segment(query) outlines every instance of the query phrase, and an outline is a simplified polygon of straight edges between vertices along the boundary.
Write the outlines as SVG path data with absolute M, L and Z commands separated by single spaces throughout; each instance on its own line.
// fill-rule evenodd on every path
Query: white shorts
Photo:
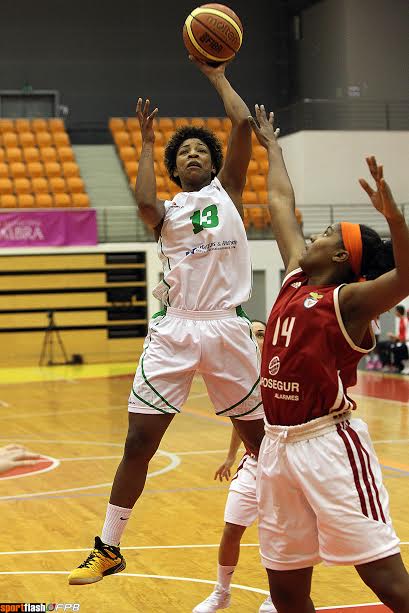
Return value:
M 366 424 L 358 419 L 335 418 L 329 415 L 300 426 L 288 427 L 266 425 L 266 433 L 260 449 L 257 478 L 257 496 L 259 507 L 259 535 L 262 563 L 266 568 L 276 570 L 290 570 L 308 567 L 322 561 L 328 565 L 359 565 L 399 553 L 399 542 L 390 520 L 388 495 L 383 485 L 380 465 L 373 448 Z
M 253 524 L 257 517 L 258 511 L 257 505 L 256 490 L 257 459 L 247 454 L 242 459 L 238 466 L 237 471 L 231 482 L 225 507 L 224 518 L 224 522 L 247 527 Z
M 194 374 L 201 374 L 217 415 L 247 419 L 260 419 L 264 416 L 259 385 L 260 355 L 257 344 L 252 335 L 250 323 L 241 308 L 225 311 L 200 312 L 196 311 L 182 311 L 168 307 L 166 311 L 161 311 L 152 318 L 129 398 L 128 407 L 130 412 L 153 414 L 172 414 L 179 413 L 188 396 Z

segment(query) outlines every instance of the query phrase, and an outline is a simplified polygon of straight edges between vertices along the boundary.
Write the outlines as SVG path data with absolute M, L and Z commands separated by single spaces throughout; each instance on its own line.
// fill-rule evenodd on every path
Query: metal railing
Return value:
M 335 222 L 344 220 L 368 225 L 378 232 L 382 237 L 388 236 L 388 227 L 385 219 L 370 206 L 361 204 L 339 205 L 308 205 L 299 207 L 303 217 L 303 229 L 305 237 L 322 231 L 329 225 Z M 144 242 L 155 241 L 152 231 L 143 224 L 138 215 L 135 207 L 112 206 L 97 208 L 99 243 L 116 242 Z M 250 223 L 247 229 L 248 238 L 252 240 L 273 239 L 272 226 L 257 227 Z M 405 203 L 400 206 L 409 224 L 409 203 Z M 248 210 L 256 205 L 247 205 Z

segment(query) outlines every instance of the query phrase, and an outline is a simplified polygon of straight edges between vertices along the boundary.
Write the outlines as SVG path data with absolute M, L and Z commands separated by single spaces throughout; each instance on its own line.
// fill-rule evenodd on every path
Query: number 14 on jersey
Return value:
M 273 335 L 272 344 L 274 346 L 276 346 L 280 335 L 285 338 L 285 347 L 288 347 L 291 339 L 291 335 L 294 327 L 295 321 L 295 317 L 289 317 L 285 318 L 282 323 L 280 318 L 280 316 L 277 320 Z

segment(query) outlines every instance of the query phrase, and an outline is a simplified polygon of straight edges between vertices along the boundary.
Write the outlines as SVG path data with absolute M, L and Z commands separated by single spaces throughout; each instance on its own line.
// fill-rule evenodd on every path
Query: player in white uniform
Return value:
M 224 514 L 225 525 L 219 548 L 218 557 L 217 582 L 214 590 L 207 598 L 193 609 L 193 613 L 213 613 L 218 610 L 228 608 L 231 600 L 230 589 L 232 578 L 239 559 L 241 539 L 247 527 L 253 524 L 257 517 L 258 511 L 256 492 L 257 459 L 247 451 L 239 463 L 236 473 L 232 479 L 230 486 Z M 230 470 L 236 459 L 238 450 L 242 442 L 233 426 L 228 454 L 225 460 L 216 471 L 214 478 L 221 481 L 229 479 L 231 474 Z M 258 320 L 252 320 L 252 331 L 262 352 L 266 324 Z M 259 608 L 259 613 L 277 613 L 269 595 Z
M 181 127 L 170 140 L 165 152 L 165 162 L 169 175 L 183 190 L 170 201 L 157 200 L 154 167 L 154 135 L 153 122 L 158 109 L 150 113 L 148 99 L 142 109 L 142 99 L 138 100 L 137 111 L 142 133 L 142 147 L 135 193 L 140 216 L 154 230 L 165 277 L 153 293 L 164 303 L 164 309 L 152 317 L 129 399 L 129 427 L 123 456 L 115 477 L 101 538 L 96 537 L 94 548 L 88 557 L 69 577 L 69 584 L 93 583 L 126 567 L 119 549 L 119 542 L 135 503 L 143 491 L 149 464 L 175 414 L 179 413 L 188 395 L 194 374 L 201 373 L 217 415 L 230 416 L 248 449 L 257 453 L 263 434 L 263 414 L 259 387 L 260 353 L 251 335 L 250 324 L 240 305 L 249 298 L 251 291 L 251 265 L 246 235 L 242 219 L 242 194 L 251 153 L 251 131 L 248 122 L 249 109 L 225 78 L 225 64 L 212 67 L 193 60 L 218 92 L 233 126 L 224 163 L 220 144 L 211 132 L 193 126 Z

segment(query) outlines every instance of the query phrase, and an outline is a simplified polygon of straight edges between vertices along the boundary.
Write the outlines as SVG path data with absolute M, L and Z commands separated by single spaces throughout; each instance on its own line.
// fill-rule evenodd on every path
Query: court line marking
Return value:
M 211 585 L 216 585 L 215 581 L 201 579 L 190 577 L 184 577 L 161 575 L 157 575 L 133 573 L 120 573 L 117 577 L 130 577 L 156 579 L 165 580 L 196 583 Z M 69 575 L 69 571 L 1 571 L 0 575 Z M 378 606 L 383 603 L 370 603 L 354 605 L 344 605 L 325 607 L 318 607 L 317 611 L 330 611 L 334 609 L 341 609 L 357 607 L 372 606 Z M 232 583 L 231 587 L 245 591 L 265 595 L 269 595 L 269 591 L 262 589 L 244 585 Z
M 78 461 L 96 460 L 117 459 L 121 459 L 123 455 L 114 455 L 108 456 L 88 456 L 59 458 L 59 462 Z M 199 455 L 203 455 L 225 453 L 229 450 L 227 449 L 211 450 L 194 451 L 174 452 L 170 452 L 178 456 Z
M 321 607 L 316 610 L 323 611 L 331 611 L 339 609 L 357 608 L 373 606 L 377 606 L 382 605 L 381 601 L 376 603 L 366 603 L 351 605 L 341 605 L 325 607 Z
M 387 440 L 373 440 L 372 443 L 375 444 L 395 444 L 408 443 L 409 441 L 409 439 L 391 439 Z
M 78 491 L 107 487 L 111 487 L 113 482 L 112 482 L 65 489 L 55 490 L 40 492 L 35 492 L 5 496 L 0 496 L 0 500 L 14 500 L 31 498 L 35 498 L 52 494 L 64 493 Z M 158 450 L 157 454 L 166 456 L 170 461 L 168 465 L 158 470 L 147 474 L 147 478 L 151 478 L 168 472 L 176 468 L 181 462 L 180 458 L 175 454 L 166 451 Z M 106 445 L 118 445 L 114 443 L 102 443 Z M 79 440 L 75 443 L 78 444 Z
M 111 406 L 104 407 L 67 410 L 60 410 L 44 412 L 40 413 L 41 412 L 36 413 L 36 417 L 46 417 L 50 416 L 53 417 L 68 414 L 68 415 L 82 413 L 96 413 L 106 411 L 114 411 L 123 410 L 127 412 L 127 404 L 125 401 L 122 405 L 110 407 Z M 4 415 L 0 416 L 0 421 L 5 421 L 17 418 L 21 419 L 26 418 L 32 418 L 32 413 L 14 413 L 11 415 Z M 208 397 L 208 393 L 202 393 L 200 394 L 191 394 L 188 399 L 195 399 L 197 398 Z M 188 414 L 196 414 L 195 410 L 186 408 L 184 412 Z M 220 417 L 214 416 L 209 416 L 215 419 L 220 420 Z M 210 417 L 206 415 L 202 415 L 205 417 Z
M 389 403 L 393 404 L 398 405 L 404 408 L 408 408 L 409 407 L 408 403 L 402 400 L 402 401 L 391 399 L 381 398 L 373 396 L 369 396 L 364 394 L 360 394 L 351 390 L 350 389 L 351 396 L 355 397 L 362 398 L 369 401 L 376 401 L 385 403 Z
M 176 581 L 180 581 L 216 585 L 215 581 L 201 579 L 189 577 L 183 577 L 160 575 L 129 573 L 122 573 L 117 575 L 123 577 L 132 577 L 143 578 L 158 579 Z M 52 574 L 69 575 L 69 571 L 0 571 L 0 575 L 48 575 Z M 232 583 L 231 587 L 264 595 L 269 595 L 268 591 L 244 585 Z
M 25 477 L 29 477 L 34 475 L 38 475 L 52 470 L 56 468 L 60 465 L 60 460 L 53 457 L 41 454 L 40 460 L 47 460 L 51 461 L 50 466 L 44 468 L 39 470 L 33 470 L 30 472 L 19 474 L 7 476 L 0 476 L 0 481 L 11 479 L 15 479 Z M 31 465 L 33 469 L 35 468 L 35 464 Z
M 64 410 L 62 411 L 57 409 L 54 411 L 42 412 L 35 413 L 35 417 L 49 417 L 47 416 L 55 417 L 59 417 L 60 415 L 69 414 L 67 415 L 82 413 L 96 413 L 105 411 L 110 410 L 108 411 L 126 410 L 126 406 L 123 405 L 119 406 L 108 407 L 90 408 L 86 408 L 70 410 Z M 11 415 L 4 415 L 0 417 L 0 421 L 12 420 L 17 418 L 21 419 L 33 417 L 33 413 L 21 413 L 15 412 Z
M 190 549 L 196 549 L 219 548 L 220 542 L 215 544 L 193 544 L 173 545 L 151 546 L 127 546 L 121 547 L 121 551 L 157 550 L 167 550 Z M 62 553 L 82 552 L 89 551 L 90 547 L 85 548 L 72 548 L 64 549 L 42 550 L 21 550 L 4 552 L 6 551 L 0 551 L 0 555 L 22 555 L 35 554 Z M 255 547 L 259 548 L 259 543 L 241 543 L 239 547 Z M 405 542 L 400 542 L 400 545 L 409 545 L 409 541 Z

